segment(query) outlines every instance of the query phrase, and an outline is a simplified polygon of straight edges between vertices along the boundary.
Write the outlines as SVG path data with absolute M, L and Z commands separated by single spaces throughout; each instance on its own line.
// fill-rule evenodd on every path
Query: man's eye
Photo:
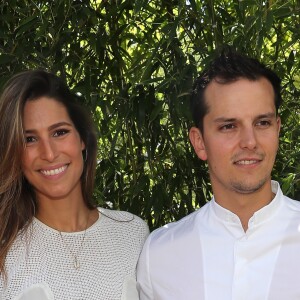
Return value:
M 235 125 L 233 124 L 227 124 L 220 127 L 221 132 L 222 131 L 225 131 L 230 130 L 235 128 Z
M 271 122 L 266 120 L 261 120 L 263 121 L 259 121 L 257 124 L 257 126 L 263 127 L 267 127 L 271 125 Z
M 66 129 L 58 129 L 60 130 L 56 130 L 53 135 L 55 137 L 63 136 L 64 135 L 68 133 L 70 131 Z

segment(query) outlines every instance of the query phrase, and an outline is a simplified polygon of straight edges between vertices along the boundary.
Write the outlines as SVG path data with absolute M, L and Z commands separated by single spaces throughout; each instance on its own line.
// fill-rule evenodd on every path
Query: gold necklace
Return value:
M 80 247 L 77 252 L 78 253 L 74 253 L 67 243 L 66 243 L 65 239 L 64 239 L 61 231 L 58 231 L 61 238 L 64 244 L 66 249 L 68 250 L 73 258 L 73 265 L 76 270 L 77 270 L 80 268 L 80 264 L 79 257 L 81 250 L 82 252 L 83 244 L 86 236 L 87 226 L 88 228 L 88 223 L 90 215 L 89 213 L 87 220 L 86 226 L 85 228 L 83 237 L 81 241 Z

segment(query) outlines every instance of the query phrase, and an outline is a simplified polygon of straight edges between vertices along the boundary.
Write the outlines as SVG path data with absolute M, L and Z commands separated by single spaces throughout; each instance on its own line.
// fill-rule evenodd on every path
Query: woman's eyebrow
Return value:
M 71 123 L 64 121 L 60 122 L 59 122 L 52 125 L 48 127 L 49 132 L 50 131 L 59 127 L 64 126 L 74 126 Z M 26 129 L 24 132 L 28 134 L 29 133 L 34 133 L 38 131 L 35 129 Z

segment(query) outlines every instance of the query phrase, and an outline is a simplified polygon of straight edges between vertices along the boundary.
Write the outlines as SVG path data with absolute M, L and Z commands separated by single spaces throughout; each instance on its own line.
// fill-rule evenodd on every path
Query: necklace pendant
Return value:
M 80 268 L 80 264 L 77 257 L 75 257 L 74 260 L 74 267 L 76 270 Z

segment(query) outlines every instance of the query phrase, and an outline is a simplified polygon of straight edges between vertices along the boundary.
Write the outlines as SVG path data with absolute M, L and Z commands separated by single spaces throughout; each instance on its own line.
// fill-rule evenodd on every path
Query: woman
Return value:
M 90 118 L 76 103 L 76 98 L 59 78 L 50 73 L 37 70 L 23 72 L 13 77 L 6 85 L 0 100 L 0 242 L 0 299 L 34 299 L 29 295 L 41 295 L 37 299 L 97 299 L 133 299 L 137 296 L 135 288 L 135 268 L 143 244 L 148 232 L 148 227 L 141 219 L 129 213 L 96 208 L 92 201 L 93 181 L 95 172 L 97 149 L 97 138 Z

